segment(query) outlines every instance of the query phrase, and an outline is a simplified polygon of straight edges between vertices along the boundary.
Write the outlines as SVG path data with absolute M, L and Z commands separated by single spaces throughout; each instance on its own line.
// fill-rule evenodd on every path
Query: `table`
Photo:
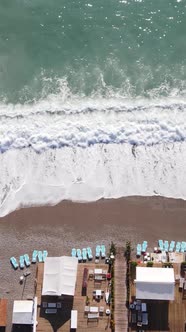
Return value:
M 106 309 L 106 315 L 110 315 L 110 309 Z
M 56 308 L 56 303 L 48 303 L 48 308 Z
M 100 296 L 101 298 L 102 294 L 102 291 L 100 290 L 96 290 L 95 293 L 96 296 Z
M 94 274 L 102 274 L 102 269 L 94 269 Z
M 98 313 L 98 307 L 90 307 L 90 313 Z

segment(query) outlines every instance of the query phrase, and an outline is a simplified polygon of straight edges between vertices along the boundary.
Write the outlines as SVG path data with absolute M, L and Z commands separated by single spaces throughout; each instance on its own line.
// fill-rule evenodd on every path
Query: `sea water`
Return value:
M 0 0 L 0 217 L 21 206 L 48 204 L 55 204 L 64 199 L 70 199 L 78 201 L 92 201 L 101 198 L 113 198 L 132 195 L 160 195 L 172 197 L 186 198 L 186 72 L 186 0 L 181 0 L 81 0 L 77 1 L 57 0 L 53 2 L 46 0 Z

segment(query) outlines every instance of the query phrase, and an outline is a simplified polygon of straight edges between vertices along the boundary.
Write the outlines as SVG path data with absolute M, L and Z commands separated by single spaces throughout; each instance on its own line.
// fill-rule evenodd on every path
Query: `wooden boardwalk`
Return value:
M 126 268 L 127 270 L 124 254 L 124 252 L 122 248 L 118 248 L 115 260 L 115 279 L 114 277 L 115 283 L 115 332 L 127 332 L 128 330 L 128 310 L 126 306 L 126 297 L 127 293 L 126 284 Z

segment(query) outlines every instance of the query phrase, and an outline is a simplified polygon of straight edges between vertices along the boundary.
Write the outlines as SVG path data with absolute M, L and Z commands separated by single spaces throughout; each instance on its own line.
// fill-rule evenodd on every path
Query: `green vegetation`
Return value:
M 153 261 L 148 261 L 147 263 L 147 267 L 153 267 Z
M 136 277 L 136 270 L 137 262 L 135 261 L 131 261 L 130 264 L 130 273 L 131 281 L 133 282 Z
M 127 240 L 125 248 L 124 253 L 126 260 L 127 266 L 126 279 L 127 295 L 126 302 L 126 306 L 129 307 L 130 293 L 130 267 L 131 253 L 132 249 L 131 248 L 131 243 L 132 242 L 128 241 Z

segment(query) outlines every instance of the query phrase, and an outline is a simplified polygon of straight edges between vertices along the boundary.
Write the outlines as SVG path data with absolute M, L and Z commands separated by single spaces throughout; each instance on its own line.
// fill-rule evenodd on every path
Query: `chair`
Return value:
M 85 248 L 82 249 L 82 254 L 83 262 L 86 262 L 87 258 L 87 249 Z
M 142 325 L 148 325 L 148 313 L 142 313 Z
M 38 251 L 38 259 L 39 263 L 43 262 L 43 255 L 42 251 Z
M 42 302 L 42 306 L 43 308 L 47 308 L 47 302 Z
M 82 260 L 82 258 L 81 249 L 77 249 L 77 253 L 78 261 L 81 262 Z
M 101 306 L 99 308 L 99 315 L 102 316 L 103 316 L 104 312 L 104 308 L 105 307 Z
M 100 245 L 97 245 L 96 248 L 96 252 L 95 256 L 98 260 L 100 257 L 101 248 Z
M 30 262 L 28 254 L 24 254 L 25 265 L 28 267 L 28 265 L 29 267 L 31 263 Z
M 43 250 L 43 254 L 42 252 L 43 256 L 43 262 L 45 262 L 46 258 L 48 255 L 48 251 L 47 250 Z
M 23 269 L 25 267 L 24 256 L 20 256 L 19 263 L 20 268 Z
M 131 316 L 131 322 L 132 324 L 136 324 L 136 313 L 132 313 Z
M 76 257 L 76 249 L 74 248 L 72 248 L 71 255 L 72 257 Z
M 89 270 L 89 280 L 93 280 L 94 273 L 93 270 Z
M 85 315 L 89 313 L 90 309 L 90 307 L 89 306 L 85 306 L 84 309 L 84 313 Z
M 37 250 L 33 250 L 32 257 L 32 263 L 36 263 L 38 252 Z
M 106 252 L 105 245 L 101 245 L 101 258 L 105 258 L 106 256 Z
M 92 251 L 90 247 L 87 247 L 87 252 L 88 260 L 92 260 L 93 258 Z

